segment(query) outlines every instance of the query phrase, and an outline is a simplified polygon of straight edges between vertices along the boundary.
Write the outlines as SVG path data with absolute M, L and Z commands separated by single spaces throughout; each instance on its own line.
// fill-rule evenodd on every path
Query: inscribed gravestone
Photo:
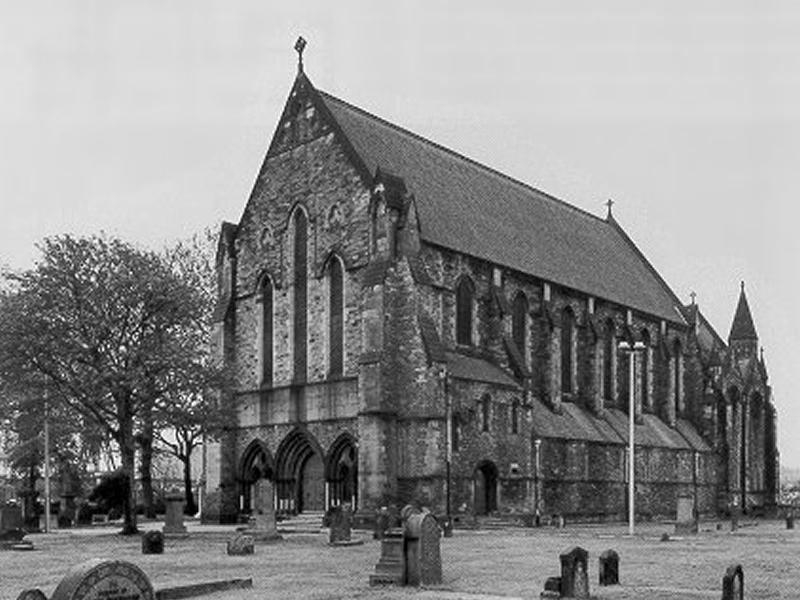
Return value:
M 697 533 L 698 529 L 694 508 L 694 499 L 692 495 L 682 495 L 677 498 L 677 504 L 675 530 L 676 534 L 684 535 Z
M 68 572 L 56 588 L 50 600 L 155 600 L 155 593 L 146 575 L 134 564 L 119 560 L 110 560 L 92 559 L 76 566 Z
M 442 570 L 440 548 L 441 531 L 437 522 L 431 513 L 425 511 L 417 514 L 412 514 L 406 519 L 404 527 L 406 568 L 406 585 L 433 585 L 442 583 Z
M 349 504 L 345 503 L 331 509 L 329 518 L 330 522 L 329 543 L 334 544 L 351 541 L 352 521 L 352 514 Z
M 23 523 L 21 508 L 19 506 L 12 504 L 7 504 L 0 509 L 0 533 L 6 531 L 22 529 Z
M 723 578 L 722 589 L 722 600 L 744 600 L 744 592 L 743 571 L 741 565 L 732 565 L 727 569 Z
M 615 585 L 619 584 L 619 556 L 616 551 L 609 549 L 602 553 L 599 558 L 599 585 Z
M 16 600 L 47 600 L 47 596 L 39 589 L 25 589 L 18 595 Z
M 185 533 L 187 530 L 183 522 L 183 518 L 184 496 L 178 492 L 172 492 L 166 496 L 165 501 L 166 505 L 165 522 L 163 529 L 163 533 L 168 534 L 176 534 Z
M 228 555 L 247 555 L 254 554 L 254 541 L 253 536 L 240 533 L 237 533 L 235 537 L 227 542 L 227 546 L 226 550 Z
M 402 586 L 405 582 L 405 573 L 406 569 L 404 547 L 404 533 L 402 528 L 390 528 L 385 531 L 381 540 L 381 555 L 375 567 L 375 573 L 370 574 L 369 581 L 370 586 L 393 584 Z
M 589 591 L 588 574 L 587 570 L 588 556 L 588 552 L 584 549 L 579 547 L 575 547 L 570 550 L 560 555 L 561 569 L 561 596 L 568 598 L 586 599 L 590 598 Z
M 258 479 L 253 487 L 254 499 L 254 507 L 253 524 L 250 532 L 256 540 L 266 541 L 280 539 L 281 536 L 277 533 L 277 526 L 274 507 L 274 496 L 272 482 L 266 479 Z

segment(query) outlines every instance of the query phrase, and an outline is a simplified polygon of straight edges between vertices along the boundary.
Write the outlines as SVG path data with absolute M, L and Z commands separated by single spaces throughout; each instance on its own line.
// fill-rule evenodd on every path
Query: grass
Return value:
M 253 577 L 253 590 L 239 590 L 204 596 L 210 600 L 254 600 L 266 597 L 326 599 L 361 598 L 384 600 L 399 598 L 476 598 L 480 595 L 537 598 L 547 577 L 559 574 L 558 554 L 577 544 L 589 551 L 589 575 L 592 594 L 598 598 L 631 599 L 720 598 L 722 575 L 729 564 L 743 564 L 747 599 L 798 598 L 796 557 L 800 552 L 800 530 L 786 530 L 784 523 L 764 521 L 731 533 L 727 524 L 718 532 L 711 522 L 700 535 L 664 542 L 658 540 L 669 525 L 640 525 L 634 538 L 627 537 L 623 526 L 578 526 L 559 531 L 550 528 L 477 531 L 456 530 L 454 537 L 442 540 L 443 584 L 425 592 L 409 588 L 369 588 L 368 579 L 380 554 L 380 544 L 363 531 L 354 534 L 365 539 L 365 545 L 336 548 L 327 546 L 324 534 L 287 534 L 281 543 L 257 544 L 254 556 L 226 556 L 225 546 L 234 529 L 194 525 L 186 538 L 167 538 L 164 555 L 142 555 L 139 537 L 121 537 L 109 529 L 80 529 L 30 536 L 38 550 L 31 552 L 0 551 L 0 600 L 14 600 L 23 588 L 40 588 L 49 597 L 69 568 L 92 557 L 129 560 L 144 570 L 156 589 L 213 580 Z M 610 547 L 620 554 L 620 586 L 600 588 L 597 584 L 597 556 Z

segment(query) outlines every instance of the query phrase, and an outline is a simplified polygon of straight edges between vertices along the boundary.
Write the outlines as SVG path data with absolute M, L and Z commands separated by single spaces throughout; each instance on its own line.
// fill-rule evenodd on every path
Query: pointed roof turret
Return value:
M 757 340 L 758 338 L 747 300 L 744 288 L 744 281 L 742 281 L 740 295 L 737 307 L 729 335 L 729 343 L 738 340 Z

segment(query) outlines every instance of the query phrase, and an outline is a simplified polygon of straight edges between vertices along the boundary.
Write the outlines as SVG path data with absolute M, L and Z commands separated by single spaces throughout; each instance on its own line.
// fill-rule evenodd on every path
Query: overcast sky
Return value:
M 306 71 L 317 87 L 601 216 L 611 196 L 616 217 L 678 295 L 688 303 L 691 290 L 717 331 L 726 339 L 743 279 L 766 358 L 778 408 L 781 463 L 800 468 L 800 438 L 792 430 L 800 420 L 793 369 L 800 367 L 798 308 L 800 241 L 798 197 L 800 186 L 800 4 L 789 2 L 641 2 L 637 0 L 593 2 L 390 2 L 306 2 L 292 9 L 287 2 L 115 2 L 107 0 L 0 2 L 0 265 L 29 268 L 36 257 L 35 243 L 50 234 L 108 232 L 154 247 L 225 220 L 238 221 L 296 72 L 295 38 L 307 37 Z

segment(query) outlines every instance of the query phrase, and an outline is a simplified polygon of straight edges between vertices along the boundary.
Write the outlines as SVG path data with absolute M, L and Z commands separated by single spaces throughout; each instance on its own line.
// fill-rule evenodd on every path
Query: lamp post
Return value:
M 45 495 L 45 519 L 44 530 L 46 534 L 50 532 L 51 491 L 50 480 L 50 447 L 49 424 L 49 411 L 47 389 L 45 386 L 44 397 L 44 409 L 45 413 L 44 420 L 44 473 Z
M 635 342 L 631 341 L 620 342 L 619 347 L 620 349 L 628 352 L 629 377 L 628 402 L 629 421 L 628 476 L 628 513 L 629 535 L 634 536 L 635 518 L 635 402 L 635 352 L 642 350 L 646 347 L 642 342 Z

